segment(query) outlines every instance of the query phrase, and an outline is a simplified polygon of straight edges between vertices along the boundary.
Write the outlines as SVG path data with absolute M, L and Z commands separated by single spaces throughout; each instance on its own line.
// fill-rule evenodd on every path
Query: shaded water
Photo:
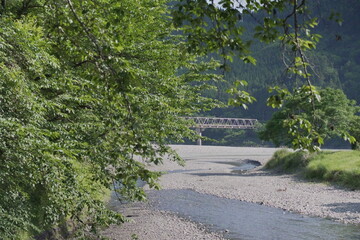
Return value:
M 149 191 L 149 199 L 153 207 L 157 209 L 169 211 L 196 222 L 202 223 L 208 226 L 212 231 L 226 231 L 225 237 L 231 239 L 241 239 L 245 240 L 256 239 L 275 239 L 279 240 L 300 239 L 322 239 L 327 240 L 334 239 L 360 239 L 360 230 L 359 226 L 341 224 L 333 221 L 320 218 L 309 217 L 262 205 L 235 200 L 222 198 L 205 194 L 201 194 L 191 190 L 163 190 L 159 191 Z

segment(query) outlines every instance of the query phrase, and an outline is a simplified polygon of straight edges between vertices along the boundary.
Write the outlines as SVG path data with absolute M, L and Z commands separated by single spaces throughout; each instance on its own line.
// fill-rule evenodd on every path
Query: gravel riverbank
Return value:
M 187 220 L 168 212 L 151 210 L 147 208 L 146 204 L 136 204 L 136 206 L 129 205 L 125 212 L 122 212 L 132 221 L 119 226 L 112 226 L 104 232 L 102 235 L 114 240 L 130 240 L 134 239 L 149 240 L 205 240 L 203 239 L 212 240 L 222 240 L 221 234 L 207 231 L 206 227 L 196 223 Z
M 172 147 L 187 161 L 184 168 L 172 162 L 165 161 L 164 165 L 149 167 L 153 170 L 169 172 L 161 177 L 161 184 L 163 189 L 191 189 L 201 193 L 211 194 L 216 196 L 244 201 L 257 203 L 307 215 L 333 219 L 345 223 L 360 224 L 360 191 L 351 191 L 320 183 L 313 183 L 307 182 L 293 175 L 276 174 L 262 169 L 263 165 L 268 161 L 276 149 L 270 148 L 215 147 L 211 146 L 181 146 L 177 145 Z M 136 211 L 135 217 L 131 217 L 137 224 L 131 223 L 109 229 L 106 234 L 113 239 L 131 239 L 129 233 L 136 233 L 140 239 L 221 239 L 221 235 L 206 232 L 204 227 L 168 213 L 148 210 L 144 204 L 134 209 L 129 208 L 128 211 Z M 233 172 L 234 165 L 243 160 L 252 160 L 260 162 L 261 166 L 242 174 Z

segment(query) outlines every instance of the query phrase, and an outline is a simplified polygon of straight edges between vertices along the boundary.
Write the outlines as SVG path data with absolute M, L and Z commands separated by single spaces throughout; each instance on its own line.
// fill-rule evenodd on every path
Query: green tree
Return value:
M 294 94 L 288 94 L 283 97 L 282 106 L 266 124 L 264 129 L 258 133 L 261 139 L 267 141 L 272 141 L 277 147 L 282 145 L 292 147 L 296 149 L 309 149 L 309 146 L 313 146 L 314 151 L 323 144 L 325 140 L 336 136 L 340 136 L 346 139 L 350 137 L 352 142 L 354 138 L 349 136 L 348 133 L 352 127 L 352 120 L 359 109 L 356 105 L 355 101 L 349 100 L 341 90 L 328 88 L 322 89 L 318 91 L 320 99 L 313 102 L 304 94 L 304 88 L 299 88 L 294 90 Z M 274 95 L 274 100 L 281 97 Z
M 157 179 L 160 174 L 146 169 L 148 163 L 160 164 L 166 154 L 172 160 L 181 161 L 178 155 L 166 145 L 170 142 L 180 141 L 185 137 L 192 137 L 193 133 L 179 116 L 192 114 L 214 105 L 213 101 L 202 97 L 199 92 L 206 87 L 202 82 L 220 77 L 205 73 L 207 69 L 218 67 L 216 62 L 201 64 L 195 55 L 183 51 L 184 44 L 180 36 L 173 36 L 174 29 L 168 17 L 167 1 L 135 1 L 131 0 L 119 1 L 105 0 L 95 1 L 65 0 L 35 1 L 3 1 L 0 18 L 0 120 L 0 239 L 17 239 L 25 231 L 31 236 L 69 220 L 95 232 L 98 225 L 124 221 L 121 216 L 107 209 L 102 200 L 106 189 L 111 190 L 114 184 L 121 186 L 117 190 L 121 197 L 132 199 L 145 199 L 144 191 L 136 185 L 139 178 L 158 189 Z
M 350 126 L 350 134 L 355 137 L 356 141 L 352 143 L 351 147 L 352 147 L 353 150 L 360 150 L 360 116 L 356 115 L 351 119 Z

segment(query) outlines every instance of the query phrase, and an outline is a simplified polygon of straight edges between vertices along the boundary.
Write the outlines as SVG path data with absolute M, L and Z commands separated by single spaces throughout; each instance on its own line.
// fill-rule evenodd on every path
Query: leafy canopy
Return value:
M 207 86 L 199 83 L 218 77 L 205 73 L 208 69 L 218 66 L 216 62 L 200 65 L 196 55 L 185 52 L 182 37 L 173 35 L 175 29 L 169 19 L 166 1 L 136 1 L 130 0 L 120 1 L 104 0 L 96 1 L 70 0 L 60 1 L 54 0 L 40 1 L 3 1 L 0 18 L 0 139 L 0 239 L 16 239 L 27 231 L 31 236 L 69 220 L 74 221 L 85 229 L 96 230 L 96 226 L 125 221 L 121 216 L 107 209 L 103 202 L 103 195 L 115 186 L 121 197 L 131 199 L 145 199 L 144 191 L 136 185 L 139 178 L 155 188 L 159 188 L 157 180 L 160 174 L 147 170 L 146 165 L 151 163 L 160 164 L 165 156 L 180 162 L 180 157 L 166 145 L 170 142 L 175 142 L 194 135 L 180 116 L 190 115 L 214 105 L 213 101 L 200 96 L 200 91 Z
M 277 146 L 285 145 L 297 149 L 306 149 L 315 151 L 323 144 L 325 140 L 336 136 L 340 136 L 353 143 L 356 140 L 348 134 L 352 124 L 352 120 L 357 112 L 359 112 L 359 108 L 355 106 L 355 101 L 349 100 L 341 90 L 328 88 L 317 90 L 313 87 L 316 92 L 317 99 L 313 101 L 307 96 L 312 93 L 305 87 L 295 89 L 292 94 L 281 90 L 278 95 L 273 95 L 269 100 L 269 104 L 280 108 L 266 124 L 264 129 L 258 134 L 262 140 L 271 141 Z

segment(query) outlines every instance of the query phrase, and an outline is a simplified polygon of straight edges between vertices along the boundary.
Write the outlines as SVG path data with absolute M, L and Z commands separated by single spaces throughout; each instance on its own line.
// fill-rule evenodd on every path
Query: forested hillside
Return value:
M 316 13 L 319 25 L 315 29 L 316 33 L 321 35 L 322 37 L 315 50 L 307 53 L 310 62 L 313 70 L 312 84 L 319 87 L 330 87 L 338 89 L 342 89 L 349 99 L 354 99 L 358 104 L 360 100 L 360 24 L 360 16 L 358 13 L 360 9 L 360 1 L 353 0 L 347 1 L 339 1 L 327 0 L 311 4 L 311 11 Z M 269 120 L 275 110 L 266 106 L 266 99 L 270 96 L 267 90 L 269 86 L 278 85 L 290 88 L 301 84 L 294 79 L 294 76 L 287 73 L 283 57 L 283 49 L 280 41 L 268 44 L 253 40 L 251 50 L 251 54 L 257 61 L 256 65 L 245 63 L 242 60 L 234 58 L 234 60 L 230 65 L 230 71 L 224 73 L 227 81 L 225 82 L 216 83 L 219 93 L 213 93 L 212 97 L 216 97 L 223 101 L 227 101 L 228 96 L 225 91 L 237 80 L 246 80 L 248 84 L 245 89 L 255 97 L 257 101 L 249 106 L 247 110 L 240 107 L 231 107 L 224 109 L 216 109 L 210 112 L 204 113 L 204 115 L 227 117 L 252 118 L 258 119 L 262 122 Z M 216 144 L 220 143 L 233 145 L 250 144 L 265 144 L 258 141 L 255 134 L 247 132 L 235 134 L 243 136 L 234 142 L 225 140 L 230 139 L 234 140 L 230 135 L 234 134 L 229 131 L 208 129 L 204 133 L 204 135 L 219 140 Z M 252 16 L 245 16 L 240 24 L 246 29 L 245 35 L 251 40 L 254 33 L 252 29 L 263 19 L 261 13 L 257 13 Z M 212 144 L 209 140 L 208 144 Z

